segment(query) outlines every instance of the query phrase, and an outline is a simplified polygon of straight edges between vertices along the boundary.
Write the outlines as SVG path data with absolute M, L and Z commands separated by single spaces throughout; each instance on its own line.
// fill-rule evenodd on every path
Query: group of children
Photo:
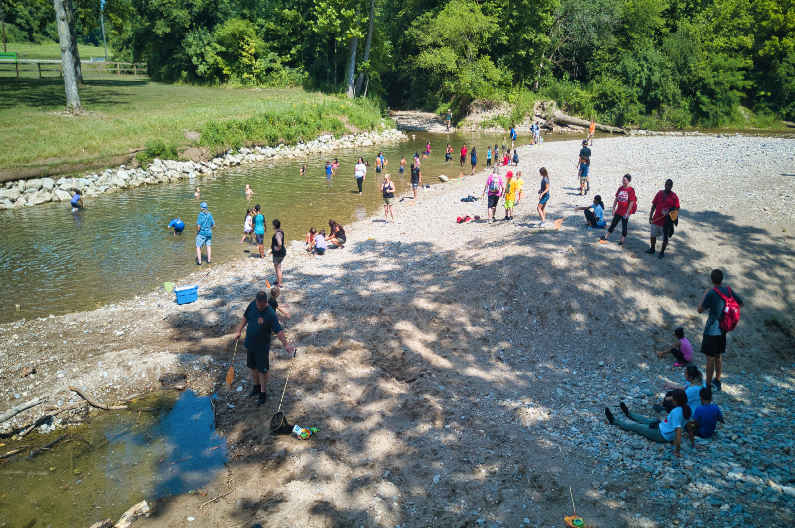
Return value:
M 683 434 L 687 434 L 687 438 L 693 448 L 699 449 L 703 447 L 695 444 L 695 437 L 707 439 L 713 436 L 718 422 L 725 424 L 724 418 L 719 407 L 712 402 L 712 389 L 706 384 L 698 367 L 689 363 L 692 359 L 692 345 L 685 337 L 682 327 L 674 329 L 675 342 L 671 347 L 657 352 L 657 357 L 661 358 L 669 354 L 675 358 L 674 367 L 684 367 L 685 383 L 681 386 L 665 383 L 662 389 L 667 391 L 660 403 L 652 405 L 655 412 L 668 414 L 663 420 L 638 415 L 630 411 L 624 402 L 620 402 L 620 407 L 628 422 L 615 417 L 609 408 L 605 408 L 605 415 L 610 424 L 638 434 L 658 443 L 674 443 L 676 457 L 681 456 L 680 450 Z
M 324 255 L 330 243 L 340 248 L 344 248 L 346 237 L 344 229 L 341 225 L 331 218 L 329 221 L 329 235 L 324 229 L 318 232 L 315 227 L 311 227 L 307 234 L 305 239 L 306 251 L 311 254 L 320 256 Z

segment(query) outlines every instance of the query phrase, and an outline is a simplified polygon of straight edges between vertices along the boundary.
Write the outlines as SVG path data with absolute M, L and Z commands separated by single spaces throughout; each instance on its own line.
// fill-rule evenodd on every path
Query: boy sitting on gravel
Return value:
M 674 365 L 674 367 L 686 367 L 692 359 L 692 347 L 689 341 L 684 336 L 683 328 L 679 327 L 674 330 L 674 334 L 676 341 L 671 348 L 657 352 L 657 357 L 660 358 L 667 354 L 671 354 L 677 361 Z
M 688 433 L 691 444 L 694 448 L 701 449 L 705 446 L 696 445 L 694 440 L 695 436 L 702 438 L 711 438 L 716 428 L 717 422 L 725 425 L 722 414 L 718 406 L 712 403 L 712 391 L 710 387 L 703 387 L 699 393 L 701 404 L 695 411 L 691 420 L 686 425 L 686 429 Z

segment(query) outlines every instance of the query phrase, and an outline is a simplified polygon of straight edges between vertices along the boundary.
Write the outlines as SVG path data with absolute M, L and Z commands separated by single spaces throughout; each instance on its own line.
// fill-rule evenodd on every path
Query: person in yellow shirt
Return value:
M 521 171 L 518 171 L 514 177 L 514 181 L 516 185 L 516 198 L 514 206 L 517 206 L 523 198 L 524 196 L 523 190 L 524 182 Z
M 506 172 L 506 178 L 507 178 L 503 193 L 505 213 L 505 216 L 503 220 L 512 220 L 513 208 L 514 207 L 517 193 L 517 184 L 511 171 Z

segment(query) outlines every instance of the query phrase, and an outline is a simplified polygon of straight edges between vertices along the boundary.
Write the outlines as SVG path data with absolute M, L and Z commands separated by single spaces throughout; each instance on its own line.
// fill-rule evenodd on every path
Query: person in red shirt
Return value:
M 649 217 L 649 223 L 651 224 L 650 235 L 650 247 L 644 252 L 648 254 L 655 254 L 656 238 L 662 235 L 663 240 L 658 259 L 664 258 L 664 253 L 668 243 L 668 232 L 665 228 L 665 223 L 669 218 L 669 214 L 673 211 L 678 211 L 680 207 L 680 203 L 677 195 L 672 191 L 673 181 L 669 179 L 666 180 L 664 189 L 658 192 L 652 202 Z
M 620 220 L 622 224 L 622 237 L 618 245 L 624 245 L 627 233 L 627 229 L 629 217 L 635 212 L 637 202 L 635 192 L 630 185 L 632 178 L 630 174 L 624 174 L 622 181 L 622 186 L 618 188 L 615 197 L 613 207 L 613 216 L 612 221 L 607 233 L 600 238 L 605 241 L 614 230 Z
M 463 166 L 467 159 L 467 155 L 468 151 L 465 143 L 464 143 L 460 152 L 460 165 Z

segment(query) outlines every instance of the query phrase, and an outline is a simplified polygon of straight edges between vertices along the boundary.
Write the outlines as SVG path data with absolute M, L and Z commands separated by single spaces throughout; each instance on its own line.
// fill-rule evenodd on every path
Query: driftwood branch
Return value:
M 23 411 L 27 409 L 43 403 L 44 399 L 38 397 L 26 402 L 21 404 L 7 411 L 0 416 L 0 423 L 2 423 L 13 417 Z
M 89 528 L 110 528 L 114 525 L 113 524 L 112 520 L 109 518 L 102 520 L 95 523 L 90 526 Z
M 54 410 L 45 414 L 32 422 L 20 428 L 25 430 L 19 435 L 21 438 L 25 436 L 36 427 L 42 423 L 57 415 L 69 410 L 75 409 L 83 405 L 85 402 L 80 402 L 58 409 Z
M 103 404 L 97 402 L 88 397 L 83 391 L 70 385 L 69 390 L 76 392 L 88 402 L 93 407 L 105 410 L 127 410 L 128 406 L 124 405 L 110 406 Z
M 560 123 L 567 125 L 581 126 L 586 128 L 590 126 L 590 121 L 570 116 L 558 110 L 556 110 L 553 115 L 554 121 Z M 626 130 L 616 127 L 596 123 L 596 129 L 603 132 L 622 134 L 626 134 Z
M 39 455 L 40 453 L 49 449 L 62 440 L 66 438 L 69 435 L 62 435 L 53 441 L 38 449 L 29 453 L 29 459 L 32 459 Z
M 29 445 L 24 445 L 9 451 L 1 455 L 0 454 L 0 459 L 3 459 L 12 456 L 29 448 L 31 446 Z
M 141 501 L 125 512 L 119 520 L 114 526 L 114 528 L 127 528 L 141 516 L 147 514 L 150 510 L 150 509 L 146 501 Z
M 795 128 L 795 122 L 785 121 L 782 122 L 788 127 L 791 128 Z

